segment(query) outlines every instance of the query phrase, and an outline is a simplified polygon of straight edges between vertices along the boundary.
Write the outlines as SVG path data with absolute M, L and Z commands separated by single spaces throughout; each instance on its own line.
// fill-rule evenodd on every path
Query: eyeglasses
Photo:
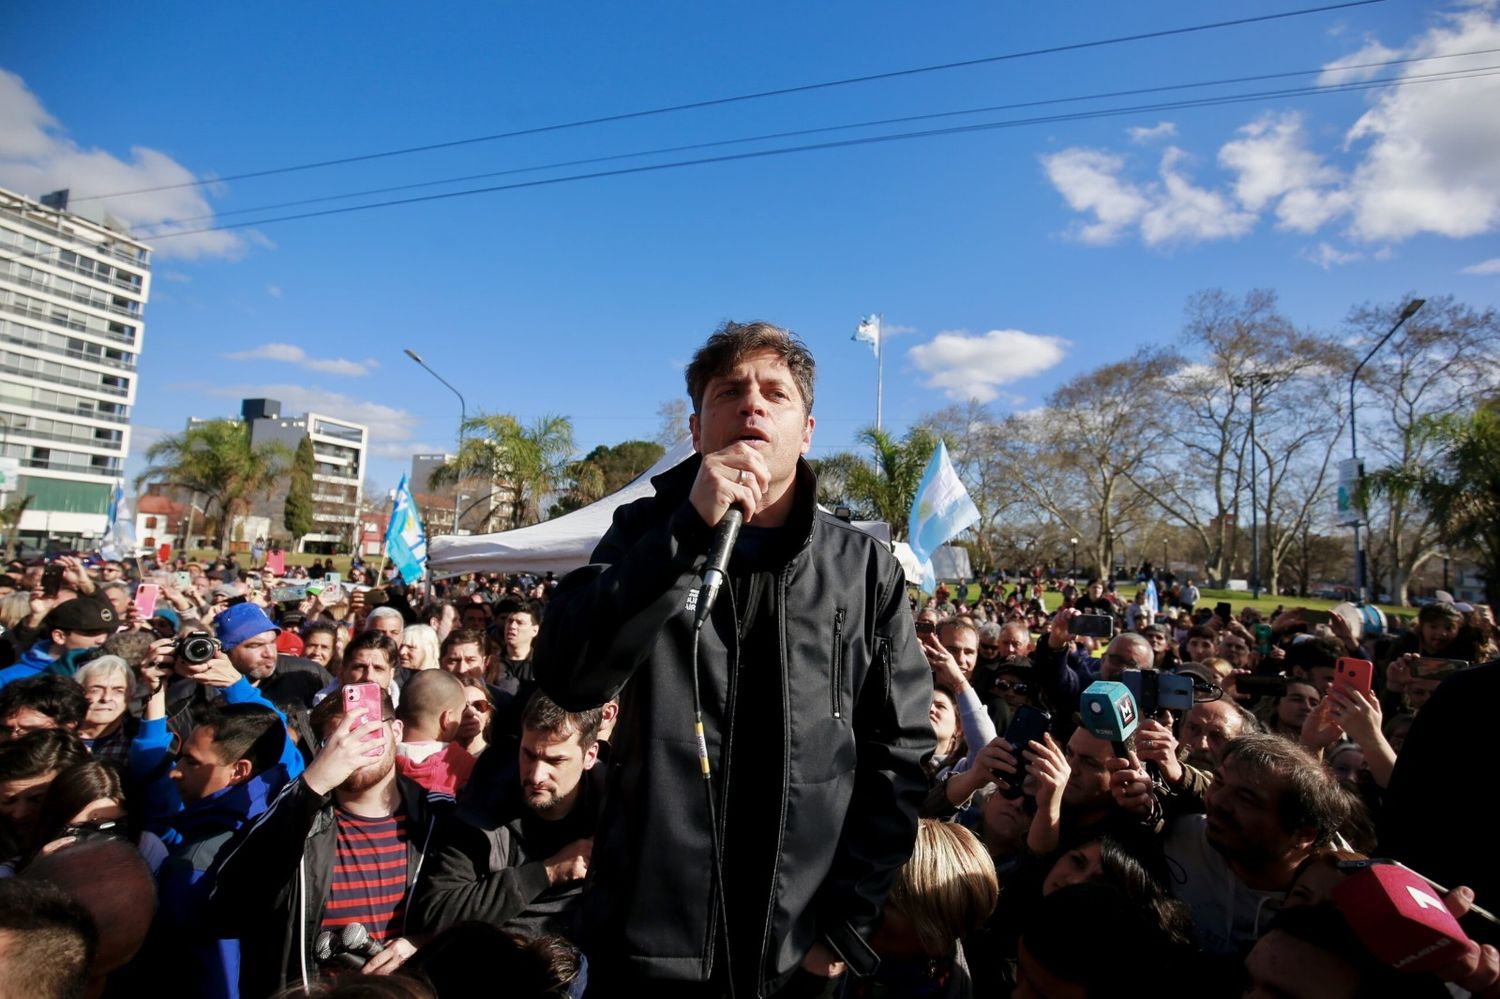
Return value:
M 994 683 L 993 689 L 1002 693 L 1009 692 L 1013 692 L 1019 695 L 1025 695 L 1029 693 L 1030 685 L 1026 683 L 1017 681 L 1015 682 L 999 680 Z
M 492 709 L 492 705 L 488 700 L 468 701 L 466 707 L 474 709 L 477 713 L 484 714 L 488 714 Z
M 980 644 L 979 649 L 983 652 L 996 652 L 1000 651 L 1000 647 L 997 643 L 993 645 L 989 644 Z

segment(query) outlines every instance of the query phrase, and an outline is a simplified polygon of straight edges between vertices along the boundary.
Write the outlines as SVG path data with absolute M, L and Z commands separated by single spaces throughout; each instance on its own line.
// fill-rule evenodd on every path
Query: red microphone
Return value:
M 1345 878 L 1333 891 L 1333 900 L 1359 939 L 1377 960 L 1404 972 L 1426 972 L 1436 970 L 1462 957 L 1473 945 L 1436 891 L 1424 879 L 1403 867 L 1388 863 L 1375 863 Z

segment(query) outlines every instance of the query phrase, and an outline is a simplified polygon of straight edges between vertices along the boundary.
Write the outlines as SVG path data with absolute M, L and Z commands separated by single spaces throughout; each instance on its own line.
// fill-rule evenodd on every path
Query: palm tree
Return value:
M 829 477 L 831 486 L 842 478 L 842 497 L 836 497 L 825 491 L 820 481 L 820 500 L 826 504 L 843 497 L 857 510 L 890 524 L 893 539 L 904 540 L 907 534 L 909 513 L 924 471 L 940 439 L 925 427 L 913 427 L 901 441 L 881 429 L 869 428 L 861 431 L 856 440 L 872 449 L 873 463 L 851 453 L 833 454 L 820 462 L 820 474 Z
M 485 481 L 508 501 L 508 528 L 513 529 L 540 521 L 540 501 L 548 494 L 556 491 L 565 480 L 568 463 L 574 449 L 572 424 L 567 417 L 552 415 L 542 416 L 528 427 L 509 414 L 481 414 L 465 421 L 463 429 L 464 436 L 457 457 L 433 473 L 431 481 L 434 486 L 456 485 L 463 480 L 477 478 Z M 485 526 L 488 530 L 498 508 L 487 517 Z
M 233 515 L 247 510 L 251 499 L 267 492 L 275 485 L 291 458 L 291 450 L 277 441 L 252 446 L 247 426 L 239 421 L 224 419 L 195 423 L 181 433 L 161 438 L 146 451 L 148 466 L 133 481 L 138 490 L 144 482 L 156 482 L 188 490 L 194 500 L 203 495 L 205 520 L 217 514 L 217 545 L 223 551 Z

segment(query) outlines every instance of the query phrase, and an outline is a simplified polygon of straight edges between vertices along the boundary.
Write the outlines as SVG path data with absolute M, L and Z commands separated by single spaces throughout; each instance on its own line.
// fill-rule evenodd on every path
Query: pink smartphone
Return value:
M 382 691 L 378 684 L 370 682 L 343 685 L 342 694 L 345 714 L 346 718 L 358 710 L 367 719 L 380 717 L 382 712 L 381 695 Z
M 159 594 L 160 588 L 156 583 L 140 583 L 137 588 L 134 598 L 134 605 L 141 620 L 148 621 L 154 614 Z
M 1358 690 L 1364 693 L 1371 693 L 1374 673 L 1374 664 L 1367 660 L 1346 657 L 1336 660 L 1334 683 L 1349 689 Z

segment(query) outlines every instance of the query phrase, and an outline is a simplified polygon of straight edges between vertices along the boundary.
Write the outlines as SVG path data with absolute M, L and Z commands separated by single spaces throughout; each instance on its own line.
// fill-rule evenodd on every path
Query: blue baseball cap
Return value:
M 224 649 L 228 651 L 244 641 L 269 631 L 280 634 L 281 629 L 275 625 L 259 606 L 251 603 L 244 603 L 228 607 L 215 617 L 216 634 Z

